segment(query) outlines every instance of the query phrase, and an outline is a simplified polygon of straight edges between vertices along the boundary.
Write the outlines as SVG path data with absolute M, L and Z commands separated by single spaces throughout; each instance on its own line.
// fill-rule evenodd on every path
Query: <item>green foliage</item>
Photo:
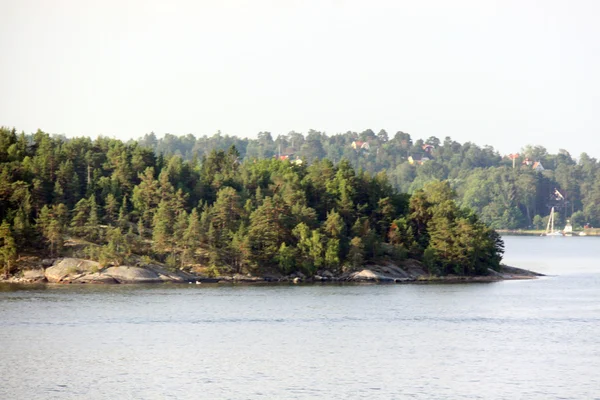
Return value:
M 47 251 L 52 257 L 66 254 L 65 241 L 106 265 L 124 263 L 141 258 L 162 260 L 174 268 L 192 264 L 209 265 L 214 273 L 290 273 L 298 271 L 314 275 L 319 268 L 340 271 L 344 265 L 354 269 L 380 258 L 403 260 L 409 257 L 424 260 L 433 273 L 481 274 L 498 265 L 502 252 L 502 242 L 486 224 L 496 227 L 516 227 L 533 223 L 534 216 L 547 214 L 539 193 L 555 184 L 573 191 L 574 221 L 596 223 L 600 192 L 597 161 L 587 157 L 576 163 L 566 154 L 554 157 L 536 147 L 530 150 L 549 167 L 554 161 L 557 169 L 543 173 L 507 168 L 494 150 L 432 137 L 422 142 L 401 131 L 394 135 L 369 131 L 330 136 L 311 130 L 306 137 L 295 132 L 275 138 L 263 131 L 256 140 L 240 139 L 219 134 L 203 138 L 148 135 L 138 142 L 125 143 L 107 138 L 92 139 L 53 137 L 41 131 L 27 136 L 0 127 L 0 217 L 9 228 L 2 231 L 10 248 Z M 430 162 L 411 165 L 406 162 L 410 155 L 430 155 Z M 354 141 L 367 142 L 371 148 L 351 146 Z M 412 195 L 398 193 L 398 189 L 414 191 Z M 587 183 L 583 186 L 573 183 L 580 178 Z M 466 205 L 476 211 L 479 217 L 465 209 Z M 280 153 L 285 160 L 273 158 Z
M 348 257 L 349 265 L 350 263 L 351 268 L 356 269 L 360 268 L 364 262 L 364 247 L 361 238 L 357 237 L 353 237 L 350 243 L 350 249 Z
M 1 266 L 5 276 L 8 276 L 17 259 L 17 247 L 9 224 L 5 219 L 0 226 L 0 268 Z

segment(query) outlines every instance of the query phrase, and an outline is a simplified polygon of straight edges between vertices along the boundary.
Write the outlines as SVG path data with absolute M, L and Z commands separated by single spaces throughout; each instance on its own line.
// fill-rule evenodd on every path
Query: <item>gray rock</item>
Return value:
M 43 259 L 41 262 L 42 266 L 46 268 L 52 266 L 54 264 L 55 260 L 56 259 Z
M 89 274 L 85 274 L 72 280 L 73 283 L 90 284 L 116 284 L 120 283 L 112 277 L 101 273 L 93 273 Z
M 545 276 L 542 274 L 531 271 L 519 268 L 509 266 L 505 265 L 501 265 L 501 273 L 517 276 L 525 276 L 534 277 Z
M 146 265 L 145 268 L 150 270 L 156 273 L 162 281 L 168 282 L 179 283 L 183 283 L 187 282 L 196 281 L 197 277 L 194 275 L 181 271 L 170 271 L 160 265 L 151 265 Z
M 160 277 L 157 273 L 152 270 L 138 267 L 128 266 L 119 266 L 117 267 L 111 267 L 102 272 L 104 275 L 112 278 L 120 283 L 158 283 L 166 281 Z
M 358 281 L 358 282 L 362 281 L 366 282 L 370 281 L 377 282 L 394 282 L 395 278 L 379 273 L 374 272 L 370 269 L 363 269 L 362 271 L 356 272 L 350 275 L 349 280 L 354 281 Z
M 250 283 L 263 281 L 264 279 L 262 278 L 249 275 L 236 274 L 233 276 L 233 280 L 237 282 L 243 282 Z
M 333 273 L 327 270 L 323 271 L 320 275 L 326 278 L 332 278 L 334 277 Z
M 45 276 L 48 281 L 52 283 L 67 282 L 77 279 L 86 274 L 97 273 L 100 269 L 100 264 L 93 261 L 74 258 L 64 258 L 51 267 L 47 268 L 45 271 Z
M 45 276 L 44 269 L 34 269 L 32 270 L 27 270 L 23 271 L 23 280 L 27 282 L 40 282 L 46 280 Z

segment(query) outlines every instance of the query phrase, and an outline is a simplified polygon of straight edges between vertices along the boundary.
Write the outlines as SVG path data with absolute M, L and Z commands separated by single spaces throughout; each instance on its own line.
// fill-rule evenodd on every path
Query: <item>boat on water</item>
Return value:
M 541 236 L 562 236 L 564 235 L 562 231 L 555 230 L 554 227 L 554 207 L 552 207 L 550 213 L 546 230 Z M 571 229 L 571 234 L 572 232 L 572 227 Z

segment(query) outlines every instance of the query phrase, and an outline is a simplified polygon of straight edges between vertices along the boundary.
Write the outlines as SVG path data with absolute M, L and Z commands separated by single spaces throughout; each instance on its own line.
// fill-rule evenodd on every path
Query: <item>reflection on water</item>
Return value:
M 506 260 L 511 265 L 527 267 L 553 275 L 539 280 L 478 284 L 436 285 L 274 286 L 270 287 L 171 285 L 139 286 L 0 286 L 0 375 L 0 399 L 103 399 L 107 398 L 154 399 L 172 398 L 179 399 L 301 399 L 484 398 L 488 399 L 545 398 L 589 399 L 598 396 L 600 361 L 600 291 L 599 238 L 536 238 L 508 237 Z

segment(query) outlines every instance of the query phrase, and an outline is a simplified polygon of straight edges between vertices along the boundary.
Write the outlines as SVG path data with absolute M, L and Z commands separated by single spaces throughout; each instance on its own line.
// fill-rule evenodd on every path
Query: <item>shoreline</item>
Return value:
M 496 230 L 500 235 L 507 236 L 544 236 L 545 230 L 523 230 L 519 229 L 517 230 L 500 229 Z M 586 229 L 579 231 L 575 231 L 570 235 L 563 235 L 566 237 L 600 237 L 600 229 L 594 228 L 592 229 Z
M 51 266 L 21 271 L 21 276 L 12 276 L 7 279 L 0 277 L 0 283 L 10 284 L 75 285 L 153 284 L 165 284 L 244 285 L 346 284 L 441 284 L 464 283 L 488 283 L 512 280 L 523 280 L 536 279 L 544 275 L 536 272 L 510 266 L 502 265 L 500 271 L 489 270 L 489 275 L 469 276 L 455 275 L 437 276 L 428 274 L 422 264 L 418 261 L 409 259 L 397 264 L 390 262 L 366 265 L 354 271 L 335 274 L 327 270 L 319 270 L 315 275 L 307 276 L 300 272 L 285 276 L 279 275 L 269 275 L 259 276 L 236 274 L 212 277 L 181 271 L 171 271 L 160 265 L 128 266 L 114 266 L 103 269 L 97 262 L 81 259 L 66 258 L 56 260 Z

